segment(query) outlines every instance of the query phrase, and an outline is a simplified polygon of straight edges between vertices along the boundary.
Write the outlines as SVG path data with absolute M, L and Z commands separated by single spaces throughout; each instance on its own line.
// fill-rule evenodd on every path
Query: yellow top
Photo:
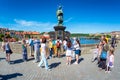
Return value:
M 53 46 L 52 42 L 50 40 L 49 44 L 49 48 L 52 48 Z
M 109 39 L 108 40 L 107 36 L 105 39 L 107 40 L 107 44 Z

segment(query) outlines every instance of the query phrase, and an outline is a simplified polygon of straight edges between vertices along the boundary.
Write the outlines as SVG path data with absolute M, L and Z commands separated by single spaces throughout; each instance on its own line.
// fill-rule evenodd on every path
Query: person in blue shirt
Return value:
M 116 36 L 114 35 L 111 39 L 111 47 L 115 48 L 116 42 Z
M 56 40 L 54 39 L 52 40 L 53 48 L 53 54 L 55 58 L 56 50 Z
M 28 60 L 27 53 L 27 45 L 25 40 L 22 40 L 22 49 L 23 61 L 27 61 Z
M 34 46 L 33 41 L 33 37 L 29 39 L 30 52 L 30 56 L 33 57 Z
M 34 56 L 35 60 L 34 61 L 35 63 L 40 61 L 40 40 L 35 37 L 35 40 L 33 41 L 34 47 Z

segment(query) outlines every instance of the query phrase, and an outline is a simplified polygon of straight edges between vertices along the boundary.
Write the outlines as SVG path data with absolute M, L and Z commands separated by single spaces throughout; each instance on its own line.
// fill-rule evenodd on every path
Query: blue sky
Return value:
M 66 29 L 66 30 L 71 32 L 72 33 L 96 33 L 116 31 L 120 31 L 120 0 L 0 0 L 0 27 L 5 28 L 7 28 L 17 30 L 33 31 L 44 32 L 54 31 L 53 26 L 57 25 L 56 11 L 58 7 L 59 3 L 60 4 L 63 6 L 64 18 L 64 26 L 68 27 Z

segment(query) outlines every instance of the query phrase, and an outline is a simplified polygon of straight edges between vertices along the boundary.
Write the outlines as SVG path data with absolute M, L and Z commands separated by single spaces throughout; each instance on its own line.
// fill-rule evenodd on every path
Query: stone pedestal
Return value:
M 65 37 L 65 31 L 66 27 L 64 26 L 54 26 L 55 32 L 55 39 L 60 38 L 62 41 Z

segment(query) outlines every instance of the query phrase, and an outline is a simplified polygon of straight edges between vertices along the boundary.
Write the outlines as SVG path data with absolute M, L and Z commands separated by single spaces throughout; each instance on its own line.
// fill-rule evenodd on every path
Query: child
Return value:
M 97 59 L 99 51 L 99 45 L 96 45 L 96 49 L 93 49 L 93 55 L 92 62 L 93 62 Z
M 68 41 L 67 44 L 67 48 L 66 53 L 67 61 L 66 65 L 70 64 L 68 65 L 70 65 L 71 63 L 72 51 L 72 45 L 71 41 Z
M 111 68 L 115 67 L 114 66 L 114 48 L 111 48 L 109 51 L 109 55 L 107 59 L 108 61 L 105 73 L 109 72 L 107 73 L 109 73 Z
M 27 41 L 23 40 L 22 45 L 22 49 L 23 61 L 27 61 L 28 57 L 27 59 L 27 47 L 26 42 Z

